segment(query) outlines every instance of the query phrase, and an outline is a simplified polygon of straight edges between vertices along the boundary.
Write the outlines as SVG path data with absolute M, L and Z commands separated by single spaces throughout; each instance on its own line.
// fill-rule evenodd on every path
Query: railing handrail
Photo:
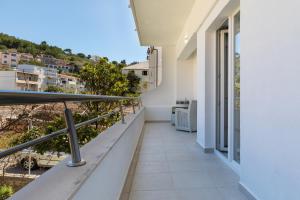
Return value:
M 0 91 L 0 106 L 7 105 L 13 105 L 36 104 L 56 103 L 63 102 L 85 102 L 94 101 L 94 102 L 98 101 L 105 102 L 109 101 L 130 100 L 138 99 L 141 97 L 137 97 L 115 96 L 100 95 L 78 94 L 71 94 L 61 93 L 45 92 L 23 91 L 1 90 Z
M 51 133 L 47 135 L 27 142 L 10 148 L 6 150 L 0 152 L 0 158 L 10 155 L 22 150 L 49 140 L 55 137 L 68 133 L 70 144 L 71 151 L 72 161 L 68 163 L 68 166 L 80 166 L 85 164 L 85 161 L 81 159 L 79 147 L 76 130 L 77 129 L 83 126 L 91 124 L 108 117 L 115 113 L 120 112 L 123 124 L 125 122 L 121 100 L 132 100 L 133 112 L 135 114 L 134 100 L 138 100 L 139 109 L 141 105 L 141 101 L 140 97 L 129 97 L 115 96 L 93 95 L 70 94 L 60 93 L 37 92 L 19 91 L 10 91 L 0 90 L 0 106 L 10 105 L 31 104 L 58 103 L 64 103 L 65 107 L 65 116 L 67 128 L 62 129 Z M 86 121 L 76 124 L 75 125 L 72 116 L 71 110 L 67 108 L 66 102 L 88 102 L 106 102 L 110 101 L 119 102 L 119 109 Z
M 30 147 L 47 141 L 51 139 L 67 133 L 68 132 L 68 128 L 66 128 L 56 131 L 53 132 L 49 134 L 36 139 L 34 139 L 25 143 L 18 145 L 17 145 L 6 150 L 0 152 L 0 159 L 4 157 L 18 152 Z M 115 111 L 113 111 L 107 114 L 103 115 L 102 115 L 92 119 L 76 124 L 75 127 L 77 129 L 83 126 L 91 124 L 98 121 L 102 119 L 104 119 L 118 112 Z

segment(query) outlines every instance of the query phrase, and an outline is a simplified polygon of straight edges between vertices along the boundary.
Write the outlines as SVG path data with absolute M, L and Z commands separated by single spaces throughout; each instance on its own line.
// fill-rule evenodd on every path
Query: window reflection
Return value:
M 234 20 L 234 160 L 238 162 L 240 162 L 240 13 L 239 13 L 235 15 Z

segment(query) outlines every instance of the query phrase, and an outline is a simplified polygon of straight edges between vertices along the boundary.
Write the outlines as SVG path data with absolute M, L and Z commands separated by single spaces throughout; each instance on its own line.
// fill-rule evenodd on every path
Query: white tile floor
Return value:
M 238 183 L 239 177 L 213 154 L 205 154 L 196 143 L 196 135 L 189 133 L 176 131 L 169 123 L 145 123 L 144 135 L 134 176 L 129 199 L 132 200 L 247 200 L 247 198 L 238 188 Z

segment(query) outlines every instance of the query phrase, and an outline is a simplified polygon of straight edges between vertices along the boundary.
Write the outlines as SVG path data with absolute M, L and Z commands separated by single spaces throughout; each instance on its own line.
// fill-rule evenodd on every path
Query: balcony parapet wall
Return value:
M 144 107 L 135 114 L 131 114 L 126 117 L 126 125 L 119 122 L 106 130 L 93 140 L 81 148 L 82 158 L 88 163 L 85 165 L 80 167 L 72 168 L 66 166 L 66 162 L 70 161 L 70 158 L 68 158 L 49 170 L 37 179 L 19 191 L 12 197 L 9 199 L 16 200 L 47 200 L 86 199 L 119 199 L 121 194 L 132 159 L 144 124 Z

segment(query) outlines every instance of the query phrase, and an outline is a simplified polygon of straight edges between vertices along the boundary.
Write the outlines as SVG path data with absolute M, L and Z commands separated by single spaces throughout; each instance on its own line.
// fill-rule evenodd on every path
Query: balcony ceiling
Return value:
M 195 1 L 196 0 L 131 0 L 131 6 L 133 14 L 135 19 L 136 27 L 141 45 L 154 45 L 158 46 L 162 45 L 175 44 L 183 28 L 183 27 Z

